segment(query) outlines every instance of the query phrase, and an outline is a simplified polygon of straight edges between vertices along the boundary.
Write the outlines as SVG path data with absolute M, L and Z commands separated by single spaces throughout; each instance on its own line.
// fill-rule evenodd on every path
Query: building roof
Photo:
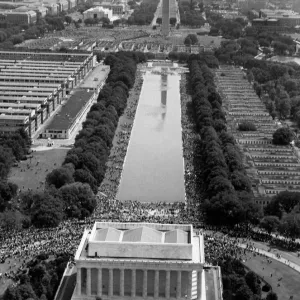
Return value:
M 122 233 L 120 230 L 110 227 L 106 228 L 104 228 L 96 231 L 95 238 L 95 240 L 102 241 L 119 241 L 120 237 Z
M 105 242 L 106 241 L 113 241 L 127 243 L 125 242 L 142 243 L 177 243 L 188 244 L 188 232 L 184 231 L 180 229 L 176 229 L 164 232 L 145 226 L 141 226 L 136 228 L 127 230 L 119 230 L 115 228 L 111 227 L 103 228 L 96 230 L 93 240 Z
M 170 231 L 165 233 L 165 243 L 187 243 L 188 239 L 188 233 L 184 231 L 179 229 L 174 229 L 176 230 Z
M 16 109 L 12 108 L 10 109 L 0 108 L 0 114 L 11 115 L 23 115 L 25 114 L 30 115 L 34 114 L 34 111 L 30 109 L 22 109 L 18 108 Z
M 94 92 L 89 90 L 81 89 L 83 90 L 77 90 L 74 92 L 66 103 L 59 112 L 55 115 L 46 129 L 49 130 L 68 130 L 72 125 L 76 119 L 76 118 L 78 114 L 81 110 L 91 98 L 93 96 Z
M 183 224 L 133 223 L 95 222 L 92 231 L 86 231 L 83 237 L 79 248 L 75 256 L 75 260 L 87 260 L 96 258 L 105 260 L 110 259 L 145 260 L 149 261 L 156 260 L 179 261 L 197 263 L 204 261 L 204 257 L 201 253 L 203 252 L 203 243 L 199 237 L 193 233 L 193 225 Z
M 10 115 L 0 114 L 0 120 L 15 120 L 24 121 L 24 123 L 28 121 L 29 117 L 28 119 L 28 116 L 14 115 Z
M 137 228 L 125 231 L 123 237 L 122 241 L 125 242 L 140 242 L 157 243 L 161 243 L 162 241 L 162 232 L 159 231 L 145 226 L 142 226 Z
M 0 102 L 0 108 L 10 109 L 33 109 L 37 110 L 41 108 L 41 106 L 40 104 L 24 103 L 20 104 L 16 103 L 6 103 Z

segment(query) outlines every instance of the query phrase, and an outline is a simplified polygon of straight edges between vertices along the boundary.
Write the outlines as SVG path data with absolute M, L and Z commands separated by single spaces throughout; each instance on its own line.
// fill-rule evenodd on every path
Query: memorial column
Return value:
M 87 296 L 90 296 L 91 294 L 91 270 L 90 268 L 86 268 L 87 272 L 87 277 L 86 288 L 86 292 Z
M 80 296 L 81 294 L 81 268 L 77 268 L 77 281 L 76 285 L 77 291 L 77 295 Z
M 168 300 L 170 297 L 170 272 L 168 269 L 166 272 L 166 281 L 165 292 L 165 296 Z
M 124 294 L 124 269 L 120 269 L 120 296 L 122 296 L 123 298 Z
M 202 277 L 202 271 L 198 271 L 197 274 L 197 299 L 200 300 L 201 300 L 201 286 L 202 280 L 201 275 Z
M 146 298 L 147 296 L 147 280 L 148 282 L 147 277 L 147 270 L 144 270 L 143 275 L 143 298 Z
M 131 293 L 131 297 L 135 297 L 136 295 L 136 270 L 134 269 L 132 269 L 132 278 Z
M 109 290 L 108 288 L 109 292 L 110 293 L 108 293 L 111 298 L 113 295 L 113 269 L 109 269 Z
M 181 298 L 181 271 L 177 271 L 177 282 L 176 293 L 176 297 L 177 299 Z
M 98 269 L 98 275 L 97 290 L 97 294 L 98 296 L 102 296 L 102 269 L 100 269 L 102 268 Z
M 159 270 L 155 270 L 154 286 L 154 298 L 158 298 L 159 294 Z
M 189 299 L 191 299 L 192 291 L 192 271 L 189 271 L 188 274 L 188 282 L 187 297 Z

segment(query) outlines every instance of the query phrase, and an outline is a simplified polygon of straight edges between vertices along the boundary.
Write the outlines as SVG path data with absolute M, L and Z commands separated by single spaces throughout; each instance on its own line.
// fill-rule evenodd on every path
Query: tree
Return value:
M 234 187 L 236 191 L 242 191 L 251 192 L 251 182 L 248 176 L 243 173 L 239 171 L 235 170 L 236 171 L 233 171 L 230 177 L 231 182 Z
M 1 227 L 6 230 L 17 229 L 21 229 L 22 227 L 22 218 L 23 220 L 22 214 L 18 211 L 7 210 L 0 214 L 0 227 Z
M 110 24 L 110 22 L 109 18 L 105 17 L 104 17 L 99 20 L 103 23 L 101 24 L 106 24 L 106 25 Z
M 171 19 L 170 17 L 170 21 L 169 19 L 171 25 L 174 26 L 175 26 L 175 25 L 177 21 L 177 19 L 173 17 Z
M 65 185 L 60 188 L 61 195 L 64 205 L 64 211 L 68 217 L 75 217 L 81 219 L 87 217 L 92 213 L 96 206 L 96 201 L 95 196 L 89 185 L 79 182 L 69 184 Z
M 242 285 L 236 292 L 235 299 L 242 300 L 252 300 L 253 298 L 253 294 L 249 287 L 246 285 Z
M 185 46 L 186 45 L 194 45 L 198 43 L 198 39 L 196 34 L 188 34 L 184 41 Z
M 243 121 L 238 125 L 238 129 L 241 131 L 256 131 L 257 129 L 254 123 L 247 121 Z
M 119 26 L 121 22 L 121 20 L 119 19 L 117 19 L 113 21 L 113 25 L 115 26 Z
M 0 178 L 2 179 L 6 179 L 11 167 L 12 167 L 14 159 L 14 155 L 13 154 L 12 149 L 4 147 L 6 145 L 0 145 Z
M 5 210 L 4 209 L 8 206 L 8 203 L 12 198 L 16 196 L 18 187 L 16 184 L 9 182 L 4 181 L 0 181 L 0 212 Z
M 28 299 L 30 298 L 37 299 L 36 295 L 33 289 L 32 290 L 32 286 L 28 283 L 29 284 L 22 284 L 18 286 L 17 287 L 16 289 L 17 299 Z
M 298 111 L 295 115 L 294 119 L 296 122 L 298 127 L 300 128 L 300 111 Z
M 65 21 L 67 24 L 71 24 L 73 20 L 72 17 L 71 17 L 67 15 L 65 17 Z
M 271 292 L 268 293 L 266 299 L 267 300 L 278 300 L 278 297 L 276 293 L 271 291 Z
M 60 168 L 55 169 L 46 176 L 46 182 L 48 186 L 53 185 L 58 189 L 62 186 L 66 184 L 68 184 L 74 182 L 73 176 L 74 170 L 74 169 L 64 167 L 60 167 Z
M 273 137 L 273 144 L 278 145 L 288 145 L 293 139 L 293 134 L 291 130 L 287 127 L 281 127 L 274 132 Z
M 11 42 L 12 40 L 13 45 L 15 45 L 23 42 L 24 40 L 24 38 L 22 34 L 16 34 L 18 35 L 14 35 L 10 37 Z
M 74 178 L 76 182 L 88 183 L 95 194 L 96 192 L 97 194 L 98 187 L 96 179 L 91 175 L 91 173 L 83 169 L 77 169 L 74 174 Z
M 247 75 L 247 78 L 250 83 L 252 83 L 254 80 L 254 76 L 252 72 L 250 70 Z
M 266 230 L 270 235 L 272 231 L 273 232 L 276 231 L 280 224 L 280 221 L 278 217 L 276 216 L 267 216 L 263 218 L 260 223 L 260 226 Z
M 283 191 L 272 198 L 271 202 L 265 207 L 265 215 L 274 215 L 280 218 L 281 219 L 284 214 L 287 213 L 291 213 L 296 206 L 300 204 L 300 193 L 297 192 Z
M 253 293 L 253 294 L 261 296 L 261 290 L 257 275 L 252 271 L 250 271 L 246 274 L 245 279 L 246 283 Z
M 280 55 L 285 55 L 289 48 L 288 45 L 285 44 L 281 42 L 277 41 L 273 43 L 274 53 Z
M 298 238 L 300 235 L 300 213 L 293 212 L 291 213 L 286 215 L 282 217 L 281 224 L 279 228 L 280 232 L 284 235 L 286 235 L 293 239 L 296 238 Z
M 232 226 L 241 222 L 245 220 L 245 211 L 242 204 L 238 200 L 234 192 L 229 193 L 225 191 L 224 193 L 220 193 L 210 199 L 205 201 L 203 205 L 203 211 L 205 212 L 208 223 L 219 225 L 227 225 Z
M 287 98 L 277 98 L 276 101 L 276 108 L 278 112 L 281 119 L 286 119 L 290 114 L 291 109 L 291 105 L 289 97 L 285 97 Z
M 61 200 L 57 198 L 55 198 L 45 192 L 44 194 L 36 194 L 32 208 L 31 215 L 31 220 L 33 225 L 37 227 L 57 227 L 63 218 L 63 204 Z
M 192 43 L 191 39 L 188 37 L 186 37 L 184 41 L 184 43 L 186 46 L 190 46 Z

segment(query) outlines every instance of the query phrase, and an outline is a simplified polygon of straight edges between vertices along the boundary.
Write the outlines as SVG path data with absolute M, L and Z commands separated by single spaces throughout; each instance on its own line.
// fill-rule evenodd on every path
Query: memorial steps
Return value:
M 243 72 L 241 69 L 228 66 L 221 66 L 215 73 L 219 92 L 223 100 L 223 105 L 226 115 L 228 129 L 234 136 L 238 144 L 245 154 L 244 161 L 248 175 L 252 182 L 253 191 L 255 196 L 273 196 L 282 191 L 300 191 L 300 164 L 299 160 L 291 146 L 276 146 L 272 144 L 272 134 L 280 127 L 279 123 L 274 121 L 267 111 L 264 105 L 256 94 L 251 84 L 246 80 Z M 256 131 L 242 132 L 237 129 L 239 123 L 246 121 L 254 123 L 257 129 Z M 267 204 L 268 200 L 262 203 Z

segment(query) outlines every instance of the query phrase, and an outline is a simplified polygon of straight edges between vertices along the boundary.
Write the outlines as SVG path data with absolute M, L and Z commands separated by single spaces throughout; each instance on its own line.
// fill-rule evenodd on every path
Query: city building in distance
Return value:
M 252 22 L 252 26 L 260 30 L 275 31 L 287 31 L 291 28 L 295 28 L 295 27 L 300 25 L 300 14 L 294 11 L 290 10 L 282 10 L 278 9 L 274 10 L 268 9 L 261 9 L 259 13 L 259 18 L 254 19 Z
M 221 273 L 219 267 L 205 267 L 204 246 L 203 236 L 195 233 L 192 225 L 163 224 L 151 223 L 128 223 L 96 222 L 91 230 L 85 231 L 75 256 L 75 260 L 77 272 L 76 285 L 73 293 L 72 300 L 90 300 L 98 297 L 103 300 L 114 299 L 158 299 L 195 299 L 202 300 L 206 299 L 206 282 L 211 281 L 208 285 L 216 287 L 217 299 L 222 299 Z
M 95 58 L 91 52 L 73 53 L 38 52 L 24 51 L 0 51 L 0 107 L 1 111 L 0 120 L 0 133 L 7 133 L 15 131 L 22 128 L 27 132 L 29 136 L 33 136 L 40 127 L 48 118 L 54 114 L 70 92 L 74 90 L 78 84 L 95 65 Z M 84 103 L 85 99 L 82 99 L 82 106 Z
M 84 20 L 87 19 L 91 18 L 94 19 L 99 18 L 97 19 L 107 18 L 110 20 L 112 19 L 113 13 L 112 9 L 106 8 L 100 7 L 102 6 L 96 6 L 98 7 L 93 7 L 83 12 L 83 16 Z

